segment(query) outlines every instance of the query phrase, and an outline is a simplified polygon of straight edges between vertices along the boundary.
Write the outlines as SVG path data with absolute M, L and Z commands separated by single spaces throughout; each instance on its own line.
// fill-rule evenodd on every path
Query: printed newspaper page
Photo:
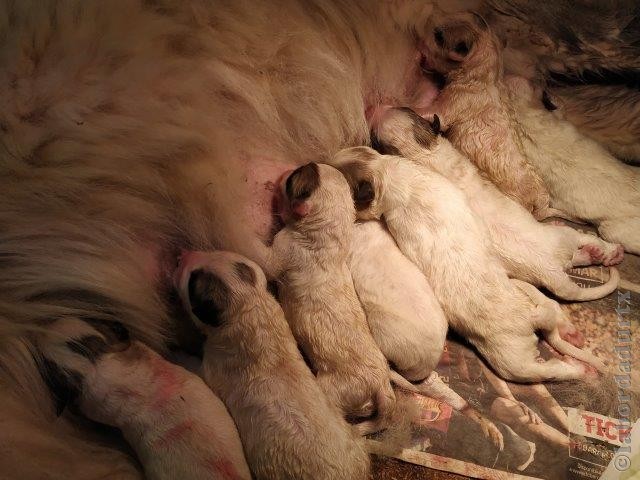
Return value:
M 631 435 L 631 430 L 637 419 L 638 405 L 638 382 L 634 372 L 638 370 L 632 352 L 640 352 L 640 292 L 619 288 L 617 292 L 604 299 L 594 302 L 561 305 L 570 320 L 584 336 L 584 347 L 594 352 L 606 362 L 611 373 L 603 376 L 594 373 L 585 381 L 565 382 L 527 385 L 505 382 L 496 376 L 463 341 L 449 340 L 437 370 L 440 378 L 501 432 L 504 445 L 502 452 L 484 433 L 480 425 L 469 416 L 453 410 L 449 405 L 427 397 L 406 394 L 419 408 L 419 415 L 411 424 L 410 432 L 401 438 L 385 438 L 384 434 L 369 439 L 370 448 L 377 454 L 395 457 L 408 462 L 475 478 L 496 479 L 594 480 L 603 477 L 605 470 L 610 479 L 640 478 L 640 457 L 637 450 L 638 434 Z M 570 271 L 575 281 L 585 287 L 601 284 L 608 278 L 608 268 L 594 267 Z M 542 357 L 547 358 L 557 354 L 542 342 L 540 348 Z M 640 422 L 634 431 L 640 432 Z

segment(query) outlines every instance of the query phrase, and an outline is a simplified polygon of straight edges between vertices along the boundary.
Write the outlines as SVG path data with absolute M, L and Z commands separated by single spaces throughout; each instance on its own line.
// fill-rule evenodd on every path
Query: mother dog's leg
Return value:
M 143 480 L 143 474 L 136 461 L 130 454 L 102 435 L 80 428 L 67 414 L 57 417 L 50 405 L 50 394 L 38 370 L 34 357 L 26 343 L 4 337 L 1 342 L 3 349 L 0 353 L 0 421 L 3 433 L 0 437 L 0 479 L 33 479 L 66 480 L 70 478 L 81 480 L 96 480 L 108 478 L 116 478 L 124 480 Z
M 245 461 L 241 443 L 233 422 L 222 403 L 199 377 L 178 366 L 172 364 L 139 342 L 131 342 L 119 336 L 119 328 L 104 324 L 93 326 L 76 319 L 64 319 L 56 321 L 38 341 L 47 362 L 55 362 L 54 370 L 63 369 L 75 403 L 86 417 L 119 428 L 136 452 L 143 465 L 147 479 L 250 479 L 250 473 Z

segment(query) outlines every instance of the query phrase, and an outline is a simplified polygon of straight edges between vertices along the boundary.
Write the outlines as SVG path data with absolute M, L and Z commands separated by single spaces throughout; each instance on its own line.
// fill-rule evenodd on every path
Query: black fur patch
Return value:
M 443 47 L 445 42 L 444 37 L 444 33 L 442 29 L 440 28 L 435 28 L 434 31 L 434 39 L 436 43 L 439 47 Z
M 320 181 L 318 165 L 312 162 L 293 171 L 286 180 L 285 190 L 288 198 L 292 201 L 296 200 L 298 201 L 305 200 L 310 197 L 313 192 L 318 188 Z
M 234 267 L 239 277 L 245 282 L 256 287 L 257 281 L 256 275 L 253 269 L 244 263 L 236 262 Z
M 593 85 L 603 85 L 610 86 L 615 85 L 624 86 L 631 89 L 640 90 L 640 70 L 612 70 L 602 69 L 598 71 L 586 70 L 579 74 L 553 72 L 549 72 L 549 76 L 552 84 L 558 86 Z
M 57 364 L 47 359 L 43 359 L 40 363 L 40 372 L 44 381 L 51 393 L 53 398 L 55 411 L 58 416 L 62 413 L 67 405 L 73 404 L 81 392 L 82 384 L 82 379 L 79 374 L 61 369 Z
M 76 339 L 70 340 L 66 342 L 67 347 L 72 351 L 83 356 L 88 359 L 94 364 L 101 356 L 109 351 L 109 346 L 105 340 L 101 337 L 96 335 L 89 335 Z
M 354 190 L 353 196 L 356 210 L 360 211 L 369 208 L 372 202 L 375 198 L 375 192 L 373 187 L 370 182 L 365 180 L 361 180 L 356 186 Z
M 553 111 L 557 109 L 557 107 L 551 100 L 547 91 L 543 91 L 542 100 L 542 102 L 546 110 L 551 111 Z
M 401 153 L 395 146 L 387 144 L 383 142 L 372 132 L 371 135 L 371 147 L 375 150 L 381 154 L 386 155 L 391 155 L 400 156 Z
M 421 146 L 428 149 L 431 147 L 440 132 L 440 122 L 439 117 L 435 116 L 433 124 L 431 123 L 417 114 L 412 110 L 408 108 L 402 108 L 401 109 L 409 115 L 413 123 L 413 133 L 415 141 Z
M 203 323 L 215 327 L 220 325 L 222 320 L 222 315 L 228 306 L 230 291 L 224 282 L 218 277 L 212 273 L 201 269 L 192 272 L 189 281 L 188 290 L 192 313 Z

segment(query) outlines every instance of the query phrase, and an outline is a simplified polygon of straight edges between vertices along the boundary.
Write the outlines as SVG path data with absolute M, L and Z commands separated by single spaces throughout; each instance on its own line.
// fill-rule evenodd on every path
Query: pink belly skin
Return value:
M 248 190 L 250 201 L 245 208 L 247 218 L 251 223 L 255 232 L 259 237 L 268 242 L 272 239 L 279 228 L 277 197 L 278 182 L 285 172 L 297 168 L 299 165 L 267 157 L 246 157 L 242 160 L 244 172 L 243 179 Z

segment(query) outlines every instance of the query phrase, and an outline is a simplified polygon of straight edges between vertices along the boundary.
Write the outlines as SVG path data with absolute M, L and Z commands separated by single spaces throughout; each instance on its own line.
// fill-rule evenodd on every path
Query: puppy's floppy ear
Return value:
M 221 325 L 221 317 L 223 312 L 229 305 L 231 291 L 221 279 L 211 272 L 200 269 L 193 271 L 190 276 L 188 286 L 189 301 L 192 313 L 204 324 L 215 327 Z
M 310 206 L 307 200 L 318 187 L 320 182 L 319 170 L 317 163 L 309 163 L 293 171 L 286 180 L 285 190 L 288 198 L 291 204 L 291 209 L 294 214 L 301 218 L 307 215 L 310 210 Z
M 356 185 L 353 190 L 353 197 L 355 204 L 356 210 L 360 211 L 369 208 L 372 202 L 375 198 L 375 191 L 370 181 L 366 180 L 360 180 Z
M 375 189 L 370 179 L 370 175 L 367 167 L 365 161 L 361 160 L 354 160 L 340 166 L 339 169 L 346 179 L 351 189 L 356 210 L 359 211 L 367 209 L 375 198 Z M 362 151 L 360 155 L 372 155 L 369 151 Z
M 437 114 L 434 114 L 433 119 L 431 123 L 431 127 L 434 134 L 439 135 L 441 132 L 441 123 L 439 118 Z

